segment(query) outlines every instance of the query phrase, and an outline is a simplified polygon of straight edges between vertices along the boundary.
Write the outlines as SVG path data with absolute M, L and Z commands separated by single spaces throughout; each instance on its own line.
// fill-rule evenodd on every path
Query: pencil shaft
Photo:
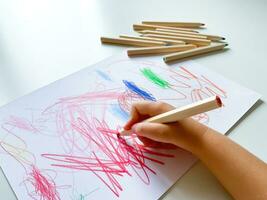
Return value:
M 217 44 L 208 46 L 200 47 L 198 48 L 185 51 L 171 54 L 164 56 L 163 59 L 166 62 L 168 62 L 181 59 L 188 57 L 189 57 L 202 54 L 211 52 L 223 49 L 223 48 L 228 45 L 224 43 L 219 43 L 221 44 Z
M 165 42 L 168 44 L 169 44 L 180 45 L 178 44 L 184 45 L 185 43 L 184 41 L 172 40 L 165 39 L 155 38 L 143 37 L 137 36 L 123 35 L 118 36 L 121 38 L 135 39 L 148 41 L 152 41 Z
M 140 55 L 151 54 L 167 53 L 174 52 L 178 52 L 187 50 L 191 49 L 196 48 L 196 46 L 191 44 L 187 44 L 189 45 L 177 45 L 162 47 L 148 47 L 140 48 L 128 49 L 127 52 L 128 56 Z
M 201 46 L 210 45 L 211 41 L 209 40 L 203 39 L 199 39 L 187 37 L 183 37 L 171 36 L 164 35 L 150 34 L 144 34 L 144 36 L 149 37 L 155 38 L 159 38 L 175 40 L 181 40 L 187 43 L 195 44 Z
M 214 41 L 224 40 L 225 38 L 220 36 L 207 34 L 203 34 L 191 32 L 180 31 L 174 30 L 170 30 L 157 28 L 156 31 L 158 31 L 170 33 L 178 33 L 188 35 L 188 37 L 197 35 L 202 36 L 208 37 L 206 38 L 208 39 Z
M 170 111 L 150 118 L 146 120 L 144 120 L 145 122 L 162 123 L 169 123 L 178 121 L 182 119 L 196 115 L 202 113 L 218 108 L 222 106 L 222 103 L 219 97 L 215 96 L 213 96 L 206 99 L 187 105 Z
M 187 37 L 201 39 L 207 39 L 207 36 L 203 36 L 198 34 L 191 34 L 179 33 L 167 32 L 163 31 L 159 31 L 155 30 L 157 31 L 149 30 L 143 30 L 145 31 L 140 31 L 140 33 L 147 34 L 151 34 L 164 35 L 178 37 Z
M 201 27 L 205 25 L 204 23 L 196 22 L 170 22 L 154 21 L 143 21 L 142 24 L 157 25 L 163 26 L 178 27 L 196 28 L 197 28 Z
M 184 106 L 175 109 L 158 115 L 154 116 L 143 121 L 141 122 L 158 123 L 169 123 L 176 122 L 185 118 L 191 117 L 198 114 L 210 111 L 211 110 L 218 108 L 222 106 L 222 102 L 220 98 L 217 96 L 213 96 L 203 100 Z M 121 129 L 120 134 L 126 136 L 131 134 L 133 132 L 130 130 L 122 130 Z
M 166 44 L 165 42 L 151 41 L 147 41 L 134 39 L 118 38 L 105 37 L 101 37 L 101 41 L 102 43 L 117 44 L 121 45 L 138 46 L 144 46 L 142 47 L 149 46 L 165 46 Z
M 195 32 L 197 33 L 198 31 L 192 29 L 186 28 L 178 28 L 174 27 L 162 26 L 155 25 L 141 24 L 133 24 L 133 29 L 136 30 L 155 30 L 157 28 L 165 29 L 170 30 L 177 30 L 189 32 Z
M 172 33 L 179 33 L 191 35 L 199 35 L 199 33 L 197 32 L 191 32 L 182 30 L 178 30 L 168 29 L 156 28 L 155 31 L 167 32 Z

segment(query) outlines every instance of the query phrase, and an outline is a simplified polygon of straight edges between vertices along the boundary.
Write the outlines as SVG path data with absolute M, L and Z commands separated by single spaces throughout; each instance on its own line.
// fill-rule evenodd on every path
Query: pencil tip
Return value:
M 228 43 L 225 43 L 225 47 L 228 46 Z
M 126 130 L 123 128 L 122 128 L 118 130 L 117 136 L 119 137 L 123 136 L 127 136 L 131 135 L 131 130 Z
M 224 36 L 223 38 L 222 36 L 222 40 L 225 40 Z
M 119 128 L 118 130 L 118 134 L 120 134 L 125 130 L 123 128 Z

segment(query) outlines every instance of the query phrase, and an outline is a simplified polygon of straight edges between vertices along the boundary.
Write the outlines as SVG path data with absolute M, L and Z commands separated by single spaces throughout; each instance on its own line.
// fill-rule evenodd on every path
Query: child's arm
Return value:
M 228 138 L 202 124 L 199 123 L 191 119 L 185 119 L 175 123 L 169 124 L 147 123 L 137 123 L 144 119 L 173 109 L 173 107 L 164 103 L 140 102 L 133 105 L 132 109 L 131 118 L 125 126 L 124 129 L 128 130 L 131 129 L 139 135 L 156 141 L 174 144 L 182 148 L 191 152 L 199 158 L 213 173 L 235 199 L 247 199 L 260 200 L 267 199 L 267 165 L 262 161 Z

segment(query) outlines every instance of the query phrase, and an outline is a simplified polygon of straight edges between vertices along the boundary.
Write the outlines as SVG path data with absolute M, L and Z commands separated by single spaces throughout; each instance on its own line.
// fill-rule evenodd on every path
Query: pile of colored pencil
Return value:
M 127 49 L 128 56 L 149 55 L 153 55 L 164 54 L 163 59 L 165 62 L 169 62 L 189 57 L 207 53 L 224 49 L 228 44 L 224 42 L 225 38 L 220 36 L 215 35 L 203 34 L 198 32 L 206 25 L 198 22 L 167 22 L 147 21 L 143 21 L 142 24 L 133 24 L 133 29 L 140 34 L 138 36 L 126 35 L 121 35 L 117 38 L 107 37 L 101 37 L 101 42 L 105 43 L 132 46 L 137 46 L 137 48 Z

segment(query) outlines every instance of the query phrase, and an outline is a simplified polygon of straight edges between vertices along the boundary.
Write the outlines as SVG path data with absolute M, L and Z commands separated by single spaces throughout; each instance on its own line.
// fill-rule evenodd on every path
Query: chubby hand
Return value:
M 132 130 L 120 135 L 128 134 L 131 132 L 133 132 L 139 136 L 155 141 L 159 142 L 172 144 L 189 151 L 193 151 L 196 146 L 200 144 L 202 137 L 208 128 L 204 125 L 201 124 L 190 118 L 184 119 L 174 123 L 165 124 L 146 122 L 141 122 L 148 118 L 171 110 L 176 108 L 166 103 L 160 102 L 143 101 L 132 104 L 131 117 L 124 127 L 124 130 Z

